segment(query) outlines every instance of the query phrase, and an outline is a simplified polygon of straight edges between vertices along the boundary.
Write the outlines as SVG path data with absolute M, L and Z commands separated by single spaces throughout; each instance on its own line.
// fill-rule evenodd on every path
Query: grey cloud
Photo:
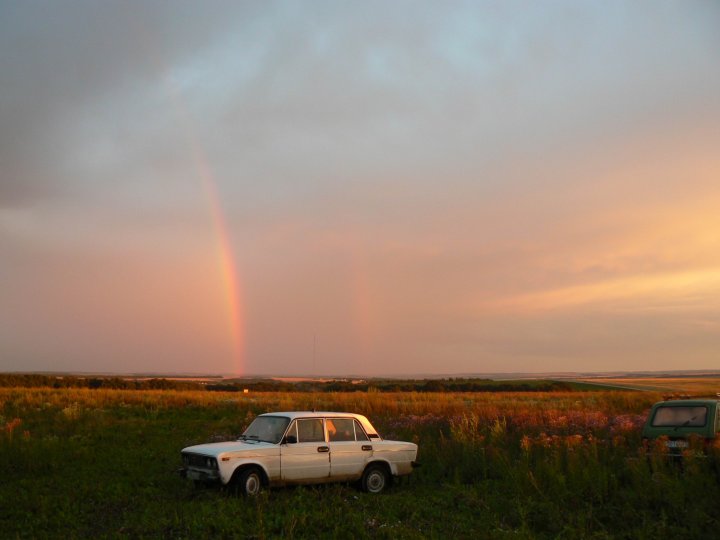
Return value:
M 69 145 L 85 112 L 108 94 L 116 94 L 157 77 L 159 72 L 212 39 L 235 19 L 251 15 L 253 9 L 233 2 L 202 8 L 196 3 L 130 2 L 105 3 L 74 1 L 70 2 L 21 2 L 4 5 L 0 19 L 0 151 L 0 199 L 4 205 L 41 196 L 46 191 L 50 194 L 64 191 L 77 180 L 72 172 L 63 170 L 67 153 L 82 152 L 82 147 Z M 227 13 L 232 6 L 233 17 Z
M 148 109 L 147 96 L 179 69 L 199 73 L 200 79 L 179 82 L 178 97 L 189 110 L 196 136 L 222 178 L 235 180 L 243 190 L 259 178 L 296 196 L 300 183 L 317 181 L 316 163 L 323 162 L 325 184 L 349 169 L 364 176 L 410 168 L 410 163 L 441 171 L 459 160 L 473 167 L 523 147 L 542 152 L 550 140 L 560 145 L 606 127 L 610 134 L 631 126 L 638 103 L 634 89 L 667 87 L 647 114 L 654 115 L 672 99 L 701 106 L 719 85 L 712 72 L 707 45 L 714 43 L 707 27 L 689 35 L 677 29 L 709 19 L 688 8 L 685 22 L 670 8 L 643 14 L 643 8 L 581 9 L 573 5 L 525 9 L 507 4 L 489 10 L 466 4 L 418 5 L 414 3 L 357 5 L 284 3 L 265 4 L 128 2 L 100 5 L 93 2 L 50 4 L 17 4 L 6 10 L 0 41 L 3 92 L 0 101 L 3 181 L 0 186 L 5 204 L 14 196 L 29 198 L 45 189 L 63 191 L 94 171 L 77 170 L 66 163 L 68 154 L 83 152 L 83 142 L 92 143 L 93 131 L 79 131 L 78 121 L 97 121 L 127 167 L 153 168 L 153 162 L 181 161 L 187 143 L 177 139 L 177 114 L 166 96 L 149 103 L 171 111 L 162 119 Z M 680 77 L 663 67 L 672 58 L 689 58 L 699 66 Z M 679 38 L 659 41 L 652 38 L 672 30 Z M 705 86 L 686 78 L 701 72 Z M 212 102 L 201 100 L 210 89 L 218 95 Z
M 108 321 L 127 329 L 127 339 L 145 319 L 129 305 L 132 293 L 113 298 L 113 285 L 151 273 L 157 286 L 169 275 L 215 248 L 209 206 L 195 158 L 204 159 L 216 180 L 239 263 L 247 265 L 250 347 L 259 357 L 293 359 L 294 351 L 277 336 L 273 324 L 291 328 L 285 336 L 300 348 L 314 328 L 300 313 L 315 315 L 336 355 L 362 361 L 362 352 L 342 350 L 357 343 L 363 321 L 352 312 L 353 256 L 366 268 L 369 310 L 376 309 L 388 332 L 368 329 L 375 341 L 368 355 L 416 358 L 430 372 L 434 358 L 451 351 L 469 371 L 476 357 L 541 354 L 569 357 L 582 353 L 582 331 L 565 320 L 507 322 L 497 319 L 479 331 L 480 321 L 455 306 L 468 294 L 510 295 L 663 266 L 640 248 L 614 259 L 578 245 L 611 252 L 623 231 L 637 225 L 622 210 L 642 216 L 642 208 L 684 195 L 701 198 L 713 188 L 711 173 L 686 179 L 687 162 L 710 155 L 720 139 L 719 6 L 708 2 L 503 3 L 334 2 L 133 2 L 5 2 L 0 9 L 0 232 L 3 242 L 0 269 L 16 303 L 39 286 L 55 299 L 38 316 L 46 325 L 61 317 L 69 289 L 87 292 L 76 318 L 87 323 L 101 304 L 109 305 Z M 25 306 L 22 321 L 0 305 L 0 318 L 18 350 L 41 357 L 53 348 L 30 344 L 35 306 Z M 82 326 L 65 321 L 54 341 L 71 363 L 73 338 L 82 336 Z M 169 311 L 186 312 L 181 282 L 154 298 Z M 113 270 L 116 263 L 157 252 L 159 267 L 139 262 L 134 270 Z M 77 348 L 81 357 L 103 353 L 99 340 Z M 578 334 L 565 348 L 554 346 L 565 326 Z M 55 289 L 47 283 L 57 266 L 67 270 Z M 628 332 L 619 334 L 630 349 L 644 346 Z M 139 340 L 127 350 L 152 356 Z M 512 344 L 517 332 L 530 334 L 527 343 Z M 185 279 L 215 279 L 198 271 Z M 86 285 L 100 274 L 103 288 Z M 192 327 L 190 315 L 175 328 Z M 92 299 L 101 288 L 106 303 Z M 338 239 L 322 246 L 323 235 Z

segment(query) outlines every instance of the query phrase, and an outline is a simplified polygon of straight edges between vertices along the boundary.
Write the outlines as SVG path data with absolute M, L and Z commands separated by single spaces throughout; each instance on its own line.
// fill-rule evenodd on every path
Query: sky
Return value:
M 712 1 L 552 1 L 534 2 L 333 1 L 289 2 L 0 0 L 0 371 L 52 371 L 324 375 L 415 375 L 516 372 L 717 369 L 720 363 L 720 3 Z

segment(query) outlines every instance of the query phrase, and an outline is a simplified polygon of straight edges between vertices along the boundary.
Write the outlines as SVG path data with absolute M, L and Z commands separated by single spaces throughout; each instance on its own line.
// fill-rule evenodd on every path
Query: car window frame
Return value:
M 369 436 L 363 427 L 361 423 L 357 418 L 353 418 L 353 423 L 355 431 L 355 442 L 368 442 L 371 440 Z M 364 438 L 365 439 L 358 439 L 358 427 Z

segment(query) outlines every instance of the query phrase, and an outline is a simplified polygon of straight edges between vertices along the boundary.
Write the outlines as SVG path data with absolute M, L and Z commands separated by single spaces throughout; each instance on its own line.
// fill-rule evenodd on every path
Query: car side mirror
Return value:
M 297 437 L 293 435 L 289 435 L 285 437 L 283 441 L 286 444 L 293 444 L 297 443 Z

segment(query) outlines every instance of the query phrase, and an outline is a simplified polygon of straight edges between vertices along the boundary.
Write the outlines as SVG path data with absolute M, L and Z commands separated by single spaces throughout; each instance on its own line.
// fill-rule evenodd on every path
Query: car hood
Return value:
M 223 453 L 232 452 L 239 452 L 248 451 L 252 452 L 264 449 L 276 448 L 277 445 L 268 442 L 252 441 L 225 441 L 227 442 L 209 443 L 197 445 L 184 448 L 181 452 L 185 452 L 210 456 L 217 456 Z

